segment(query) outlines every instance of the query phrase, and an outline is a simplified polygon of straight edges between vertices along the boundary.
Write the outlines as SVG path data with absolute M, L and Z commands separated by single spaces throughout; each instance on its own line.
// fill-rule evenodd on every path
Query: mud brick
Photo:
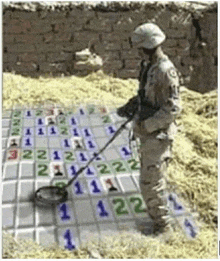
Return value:
M 183 48 L 175 48 L 176 52 L 176 55 L 185 56 L 189 56 L 190 55 L 190 51 L 188 47 L 188 49 L 186 48 L 187 49 Z
M 47 56 L 47 61 L 52 62 L 57 62 L 69 60 L 71 59 L 72 61 L 72 55 L 68 53 L 62 52 L 60 53 L 48 53 Z
M 43 38 L 41 35 L 27 34 L 23 34 L 19 35 L 15 35 L 15 42 L 18 43 L 23 43 L 34 44 L 38 42 L 38 43 L 42 42 Z
M 169 26 L 170 17 L 172 16 L 172 12 L 171 12 L 167 10 L 165 11 L 167 12 L 162 12 L 160 13 L 158 18 L 157 19 L 157 23 L 162 30 L 165 31 L 166 31 L 166 30 Z
M 16 10 L 16 12 L 11 12 L 10 11 L 11 15 L 10 14 L 11 18 L 21 20 L 37 20 L 38 18 L 38 12 L 28 12 L 24 11 Z M 5 19 L 5 14 L 4 17 Z
M 78 32 L 83 30 L 83 24 L 78 22 L 79 23 L 75 23 L 76 21 L 77 20 L 73 17 L 69 17 L 71 18 L 67 18 L 65 22 L 65 32 Z
M 120 60 L 116 60 L 112 61 L 106 61 L 104 65 L 104 67 L 109 67 L 109 68 L 114 70 L 115 69 L 121 69 L 122 67 L 122 61 Z
M 34 34 L 41 34 L 46 33 L 52 31 L 52 27 L 51 24 L 48 24 L 47 21 L 43 20 L 37 20 L 35 21 L 31 21 L 32 26 L 31 28 L 32 30 L 30 31 Z
M 171 38 L 169 39 L 175 38 L 173 39 L 177 38 L 177 39 L 181 38 L 185 38 L 186 36 L 186 30 L 181 30 L 170 29 L 166 30 L 166 32 L 167 38 Z
M 109 52 L 105 52 L 102 56 L 104 62 L 107 61 L 119 60 L 120 58 L 120 52 L 118 51 L 111 51 Z
M 121 40 L 125 40 L 129 38 L 128 37 L 131 35 L 127 33 L 118 34 L 120 33 L 102 33 L 101 36 L 102 40 L 108 42 L 117 42 L 115 41 L 120 42 Z
M 122 48 L 123 50 L 127 50 L 131 49 L 131 47 L 128 40 L 127 41 L 123 41 L 122 44 Z
M 77 19 L 78 17 L 82 18 L 84 15 L 84 11 L 80 10 L 81 9 L 74 8 L 74 9 L 70 11 L 68 15 L 68 19 L 73 18 L 74 18 L 74 21 L 80 23 L 80 21 L 82 21 L 81 19 Z
M 35 50 L 34 45 L 28 44 L 18 44 L 14 45 L 10 44 L 11 45 L 7 45 L 8 54 L 9 53 L 13 53 L 26 52 L 24 53 L 31 52 L 35 52 Z
M 5 54 L 4 52 L 3 57 L 3 61 L 5 62 L 9 62 L 16 63 L 17 61 L 17 56 L 14 54 L 6 54 L 8 53 Z
M 186 48 L 190 46 L 189 41 L 186 39 L 178 39 L 177 42 L 178 42 L 178 46 L 184 48 Z
M 71 41 L 72 37 L 73 37 L 73 33 L 67 32 L 63 31 L 65 32 L 61 32 L 57 34 L 55 34 L 54 39 L 55 42 L 66 42 Z
M 139 76 L 139 72 L 138 70 L 126 69 L 122 69 L 124 70 L 120 70 L 118 73 L 118 77 L 125 78 L 137 78 Z
M 80 32 L 75 32 L 74 35 L 74 41 L 80 42 L 84 41 L 88 42 L 92 40 L 97 40 L 98 42 L 99 38 L 99 34 L 96 32 L 89 32 L 84 31 Z
M 84 29 L 87 30 L 92 30 L 98 32 L 112 32 L 112 27 L 110 23 L 106 20 L 102 19 L 92 19 L 94 20 L 90 20 L 88 24 L 85 24 Z
M 18 54 L 17 59 L 18 61 L 23 62 L 34 62 L 45 61 L 46 59 L 46 58 L 45 54 L 28 53 L 22 53 L 24 54 Z M 13 56 L 15 55 L 10 55 Z
M 57 72 L 66 71 L 66 67 L 65 63 L 45 63 L 47 62 L 40 64 L 40 70 L 44 72 Z
M 119 20 L 116 24 L 113 25 L 113 31 L 117 31 L 116 32 L 118 31 L 122 32 L 124 31 L 131 32 L 131 31 L 133 27 L 133 20 L 128 14 L 128 16 L 124 18 Z
M 139 57 L 139 62 L 140 64 L 141 60 L 139 56 L 138 51 L 137 49 L 130 49 L 132 50 L 121 51 L 121 58 L 124 59 L 138 59 Z
M 3 15 L 3 19 L 4 21 L 8 19 L 11 19 L 11 17 L 13 13 L 9 10 L 5 11 L 4 11 Z M 13 18 L 14 18 L 14 17 L 13 16 Z
M 104 42 L 104 46 L 105 50 L 109 51 L 112 50 L 120 50 L 121 48 L 121 46 L 119 42 L 113 43 Z
M 164 41 L 166 42 L 163 43 L 163 46 L 170 47 L 174 47 L 178 45 L 178 40 L 172 39 L 168 39 Z
M 140 60 L 135 60 L 131 59 L 133 60 L 125 60 L 125 68 L 128 69 L 138 69 L 139 71 L 140 67 Z
M 13 43 L 15 39 L 15 35 L 13 34 L 4 34 L 3 37 L 3 43 Z
M 63 46 L 62 44 L 57 44 L 47 43 L 49 44 L 45 43 L 37 43 L 36 45 L 35 43 L 36 49 L 37 49 L 39 53 L 47 53 L 52 51 L 54 52 L 58 52 L 62 50 Z
M 19 62 L 16 64 L 14 64 L 11 66 L 13 70 L 15 70 L 17 72 L 32 72 L 36 71 L 37 67 L 38 66 L 34 63 L 30 62 L 30 63 Z
M 173 47 L 173 48 L 163 46 L 165 47 L 163 49 L 165 53 L 169 56 L 176 56 L 176 48 Z
M 60 12 L 56 11 L 50 12 L 40 11 L 39 14 L 39 18 L 40 16 L 43 21 L 44 19 L 50 22 L 56 22 L 61 20 L 62 22 L 65 19 L 66 15 L 66 13 L 64 12 Z
M 88 42 L 84 41 L 85 42 L 75 42 L 68 44 L 64 44 L 61 49 L 61 50 L 65 52 L 74 53 L 78 51 L 82 51 L 82 49 L 88 48 Z

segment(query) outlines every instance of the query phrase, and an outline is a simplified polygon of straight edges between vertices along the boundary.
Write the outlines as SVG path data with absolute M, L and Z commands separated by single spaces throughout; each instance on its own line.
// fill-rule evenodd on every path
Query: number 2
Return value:
M 129 213 L 127 209 L 123 209 L 125 208 L 125 202 L 122 198 L 118 198 L 113 200 L 113 204 L 115 204 L 119 203 L 119 204 L 115 210 L 117 214 L 117 215 L 121 215 L 128 214 Z

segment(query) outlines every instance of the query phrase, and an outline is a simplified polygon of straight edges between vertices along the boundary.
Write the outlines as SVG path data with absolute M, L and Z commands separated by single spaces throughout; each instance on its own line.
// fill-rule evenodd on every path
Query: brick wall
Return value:
M 149 3 L 143 2 L 121 2 L 83 3 L 65 2 L 47 5 L 37 2 L 19 4 L 18 3 L 3 5 L 3 70 L 25 75 L 34 76 L 49 74 L 58 75 L 62 74 L 69 75 L 78 73 L 74 66 L 74 53 L 88 47 L 103 58 L 104 63 L 103 70 L 120 78 L 137 78 L 140 62 L 136 49 L 132 48 L 129 39 L 136 26 L 146 22 L 156 22 L 167 35 L 167 39 L 163 46 L 163 50 L 170 57 L 182 74 L 187 85 L 192 89 L 203 92 L 217 88 L 217 4 L 182 4 L 171 2 L 164 3 L 160 2 Z M 201 47 L 201 43 L 205 43 L 205 45 Z

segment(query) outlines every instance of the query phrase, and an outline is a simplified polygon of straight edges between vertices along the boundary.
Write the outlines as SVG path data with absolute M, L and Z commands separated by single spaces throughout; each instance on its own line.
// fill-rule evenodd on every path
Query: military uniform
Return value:
M 165 222 L 163 218 L 167 213 L 165 209 L 161 208 L 162 206 L 166 207 L 166 199 L 165 194 L 166 190 L 165 173 L 168 161 L 171 157 L 171 150 L 174 134 L 176 133 L 175 116 L 180 112 L 179 99 L 179 78 L 176 70 L 174 66 L 167 56 L 163 55 L 157 62 L 148 68 L 143 65 L 141 74 L 140 75 L 140 88 L 143 88 L 145 92 L 145 98 L 156 111 L 152 116 L 145 120 L 141 121 L 138 120 L 134 121 L 134 135 L 140 138 L 141 145 L 140 149 L 141 161 L 140 188 L 148 209 L 148 213 L 154 221 L 156 226 L 165 227 Z
M 146 23 L 136 28 L 132 37 L 132 42 L 138 48 L 146 49 L 145 54 L 153 56 L 157 59 L 153 64 L 147 63 L 143 60 L 141 64 L 141 69 L 139 79 L 140 83 L 138 93 L 138 95 L 129 100 L 127 104 L 118 109 L 118 114 L 123 117 L 130 117 L 134 114 L 133 126 L 134 136 L 140 139 L 140 151 L 141 161 L 140 186 L 142 194 L 147 206 L 147 210 L 154 223 L 155 231 L 165 227 L 166 223 L 163 217 L 167 215 L 166 205 L 167 207 L 166 190 L 166 183 L 165 174 L 169 159 L 171 158 L 171 149 L 173 141 L 173 137 L 176 132 L 175 117 L 180 112 L 179 99 L 179 79 L 177 71 L 173 64 L 165 54 L 161 51 L 156 52 L 157 48 L 165 41 L 165 35 L 158 26 L 152 23 Z

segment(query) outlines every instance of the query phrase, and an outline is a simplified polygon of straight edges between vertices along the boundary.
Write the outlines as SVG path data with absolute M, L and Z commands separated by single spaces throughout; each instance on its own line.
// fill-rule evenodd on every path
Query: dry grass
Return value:
M 185 88 L 181 88 L 181 94 L 183 111 L 177 121 L 181 131 L 177 134 L 173 150 L 174 157 L 169 168 L 168 179 L 176 192 L 190 208 L 197 211 L 200 230 L 198 238 L 192 241 L 187 240 L 181 232 L 177 230 L 167 239 L 165 235 L 158 237 L 144 236 L 136 232 L 125 232 L 120 235 L 110 236 L 100 242 L 92 240 L 75 251 L 69 251 L 56 246 L 45 248 L 31 241 L 18 240 L 7 234 L 3 235 L 3 258 L 10 258 L 115 258 L 217 258 L 217 142 L 217 92 L 213 91 L 203 95 Z M 122 103 L 135 94 L 138 86 L 136 80 L 123 80 L 110 77 L 98 72 L 85 77 L 42 78 L 38 79 L 26 78 L 8 73 L 3 75 L 3 108 L 9 108 L 18 104 L 25 106 L 46 103 L 56 103 L 64 106 L 74 103 L 90 103 L 94 102 L 102 104 Z

